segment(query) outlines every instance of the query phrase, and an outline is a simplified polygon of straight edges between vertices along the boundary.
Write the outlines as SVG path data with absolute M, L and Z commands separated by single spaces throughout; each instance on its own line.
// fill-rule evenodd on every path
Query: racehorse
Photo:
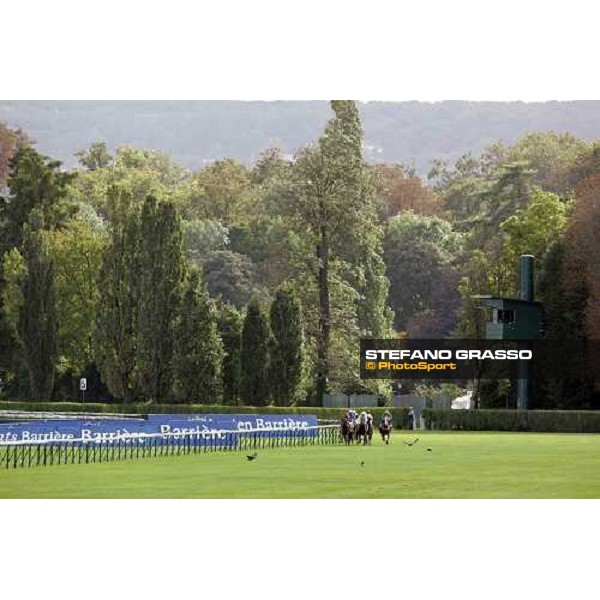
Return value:
M 385 415 L 381 421 L 379 426 L 379 430 L 383 440 L 387 444 L 389 444 L 391 431 L 393 426 L 392 421 L 389 415 Z
M 367 420 L 367 436 L 368 444 L 372 444 L 373 428 L 373 422 L 372 418 Z
M 341 419 L 341 430 L 342 436 L 346 445 L 353 444 L 355 437 L 355 423 L 349 420 L 347 415 L 343 415 Z
M 356 428 L 355 436 L 358 443 L 362 441 L 363 445 L 367 445 L 369 438 L 368 432 L 369 428 L 368 423 L 366 417 L 366 413 L 361 413 Z

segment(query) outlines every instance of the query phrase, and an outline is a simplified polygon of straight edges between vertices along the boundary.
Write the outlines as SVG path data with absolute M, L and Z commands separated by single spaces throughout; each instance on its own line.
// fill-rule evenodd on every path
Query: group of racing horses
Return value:
M 348 445 L 356 443 L 366 445 L 372 443 L 373 429 L 373 416 L 363 411 L 355 419 L 350 410 L 341 417 L 341 433 L 345 444 Z M 383 416 L 379 425 L 379 431 L 385 444 L 389 444 L 391 432 L 393 427 L 391 414 L 387 411 Z

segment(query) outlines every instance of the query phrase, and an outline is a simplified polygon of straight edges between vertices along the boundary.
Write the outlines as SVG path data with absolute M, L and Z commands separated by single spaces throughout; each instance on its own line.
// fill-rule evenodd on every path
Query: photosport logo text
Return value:
M 387 371 L 418 371 L 428 373 L 435 372 L 458 371 L 460 361 L 501 360 L 532 360 L 534 353 L 530 350 L 506 350 L 502 349 L 492 350 L 459 349 L 453 350 L 421 350 L 417 349 L 409 350 L 370 349 L 365 351 L 365 370 L 370 371 L 382 370 Z
M 462 379 L 519 379 L 525 371 L 543 376 L 551 374 L 558 378 L 598 376 L 600 351 L 589 345 L 584 349 L 581 344 L 552 340 L 421 340 L 393 339 L 387 340 L 365 339 L 361 341 L 360 356 L 361 377 L 365 379 L 435 379 L 439 380 Z

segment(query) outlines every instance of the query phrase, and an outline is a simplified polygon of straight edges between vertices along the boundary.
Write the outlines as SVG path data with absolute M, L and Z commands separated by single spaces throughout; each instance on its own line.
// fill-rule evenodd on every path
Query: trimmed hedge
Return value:
M 346 409 L 336 408 L 306 407 L 275 407 L 271 406 L 257 407 L 221 405 L 187 404 L 164 404 L 142 403 L 121 404 L 117 403 L 91 403 L 61 402 L 22 402 L 0 401 L 0 410 L 9 410 L 39 412 L 80 412 L 110 414 L 154 414 L 169 413 L 173 414 L 190 413 L 253 414 L 257 413 L 268 414 L 316 414 L 319 419 L 330 420 L 339 420 Z M 367 409 L 374 417 L 376 426 L 386 410 L 390 410 L 394 421 L 394 427 L 398 429 L 407 428 L 408 420 L 408 408 L 377 408 L 371 407 Z M 356 408 L 357 412 L 363 409 Z
M 482 409 L 476 410 L 425 409 L 422 412 L 427 429 L 440 430 L 489 431 L 521 431 L 544 432 L 586 433 L 600 433 L 600 411 L 533 410 Z

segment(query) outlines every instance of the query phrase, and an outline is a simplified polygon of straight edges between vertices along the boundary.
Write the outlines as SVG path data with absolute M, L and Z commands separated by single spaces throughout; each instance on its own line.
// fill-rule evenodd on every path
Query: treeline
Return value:
M 5 145 L 7 161 L 0 212 L 2 275 L 0 283 L 2 343 L 0 362 L 3 397 L 43 400 L 76 398 L 79 377 L 88 377 L 88 400 L 111 398 L 130 401 L 295 405 L 320 403 L 325 391 L 390 393 L 388 385 L 359 381 L 357 343 L 361 335 L 384 336 L 392 333 L 382 252 L 383 231 L 377 217 L 372 175 L 363 158 L 361 123 L 353 101 L 333 101 L 333 115 L 317 143 L 298 151 L 294 161 L 285 160 L 277 150 L 268 151 L 251 170 L 232 160 L 223 160 L 192 174 L 160 152 L 124 147 L 111 156 L 103 142 L 79 153 L 80 168 L 69 173 L 62 170 L 59 163 L 39 154 L 24 136 L 3 128 L 13 138 Z
M 480 155 L 465 155 L 453 162 L 436 161 L 425 182 L 410 165 L 365 163 L 361 122 L 353 101 L 333 101 L 332 115 L 318 140 L 289 159 L 276 149 L 268 150 L 249 168 L 231 159 L 218 161 L 198 171 L 188 171 L 164 153 L 125 146 L 110 154 L 102 141 L 78 153 L 79 168 L 65 173 L 56 162 L 37 153 L 23 133 L 0 127 L 0 257 L 0 392 L 5 398 L 74 399 L 79 376 L 86 376 L 92 388 L 90 398 L 134 401 L 296 405 L 319 404 L 324 392 L 392 394 L 389 382 L 359 380 L 358 349 L 360 337 L 475 338 L 484 336 L 485 313 L 472 297 L 478 294 L 517 295 L 517 257 L 524 252 L 536 255 L 537 298 L 545 303 L 545 337 L 597 339 L 600 326 L 599 301 L 600 147 L 567 134 L 541 133 L 526 135 L 513 145 L 491 144 Z M 558 379 L 536 381 L 535 408 L 600 408 L 593 381 L 565 381 Z M 514 407 L 516 394 L 514 381 L 484 382 L 476 395 L 480 407 Z M 404 381 L 402 391 L 411 391 L 416 382 Z
M 172 200 L 159 201 L 151 194 L 138 204 L 126 190 L 113 188 L 109 191 L 110 219 L 105 228 L 95 229 L 67 198 L 66 189 L 73 181 L 72 174 L 60 173 L 58 164 L 47 160 L 30 147 L 15 151 L 8 180 L 12 200 L 4 204 L 3 339 L 13 341 L 3 349 L 8 388 L 43 401 L 53 399 L 66 382 L 76 386 L 76 377 L 86 375 L 91 379 L 90 400 L 107 393 L 130 403 L 135 400 L 245 404 L 256 406 L 272 403 L 284 406 L 300 401 L 305 331 L 299 304 L 292 289 L 277 289 L 266 316 L 257 300 L 250 301 L 244 315 L 228 302 L 218 305 L 210 298 L 198 267 L 186 259 L 183 250 L 183 223 Z M 73 390 L 62 390 L 67 397 Z
M 600 227 L 600 146 L 584 142 L 568 134 L 539 133 L 522 137 L 512 148 L 496 143 L 477 156 L 466 155 L 451 165 L 438 160 L 430 174 L 431 188 L 442 198 L 454 231 L 462 236 L 463 248 L 450 259 L 458 275 L 457 323 L 452 335 L 464 338 L 483 337 L 485 314 L 473 296 L 483 294 L 517 297 L 518 281 L 517 260 L 522 253 L 533 254 L 536 258 L 536 299 L 544 303 L 544 337 L 558 341 L 569 339 L 598 340 L 600 291 L 600 256 L 598 242 Z M 566 382 L 558 372 L 536 377 L 532 408 L 590 409 L 600 407 L 600 400 L 594 379 Z M 516 403 L 516 381 L 484 381 L 476 397 L 479 406 L 489 408 L 513 408 Z

